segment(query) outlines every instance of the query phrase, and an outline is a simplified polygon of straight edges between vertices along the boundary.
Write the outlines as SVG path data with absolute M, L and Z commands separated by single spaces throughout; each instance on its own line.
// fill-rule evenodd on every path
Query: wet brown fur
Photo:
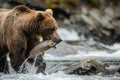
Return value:
M 53 17 L 48 11 L 38 11 L 30 9 L 27 7 L 23 5 L 20 5 L 10 10 L 8 9 L 1 9 L 0 12 L 0 57 L 8 53 L 10 53 L 11 63 L 13 67 L 16 71 L 18 71 L 20 66 L 23 62 L 28 56 L 30 51 L 35 45 L 39 44 L 39 38 L 41 37 L 45 40 L 51 39 L 56 37 L 57 35 L 56 31 L 58 27 L 56 20 Z M 0 71 L 3 71 L 5 68 L 6 57 L 0 59 Z

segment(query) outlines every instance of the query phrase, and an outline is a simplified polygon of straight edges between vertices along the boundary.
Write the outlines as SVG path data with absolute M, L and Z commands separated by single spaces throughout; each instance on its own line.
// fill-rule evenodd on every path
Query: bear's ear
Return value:
M 36 14 L 36 18 L 39 20 L 43 20 L 45 17 L 43 12 L 41 11 L 37 11 Z
M 53 15 L 53 13 L 52 9 L 46 9 L 46 12 L 50 13 L 49 14 Z
M 27 6 L 23 5 L 18 5 L 20 6 L 16 6 L 14 9 L 20 12 L 28 12 L 29 10 L 29 8 Z

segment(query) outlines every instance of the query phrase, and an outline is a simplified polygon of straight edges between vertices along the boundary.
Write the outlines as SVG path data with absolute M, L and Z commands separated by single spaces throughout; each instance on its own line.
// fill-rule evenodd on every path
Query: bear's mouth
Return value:
M 40 42 L 42 42 L 50 40 L 49 42 L 51 43 L 47 45 L 50 45 L 48 46 L 52 47 L 56 48 L 56 45 L 60 43 L 62 40 L 59 38 L 48 39 L 40 38 Z
M 57 43 L 58 44 L 63 40 L 55 38 L 50 40 L 54 43 L 53 47 L 56 48 Z

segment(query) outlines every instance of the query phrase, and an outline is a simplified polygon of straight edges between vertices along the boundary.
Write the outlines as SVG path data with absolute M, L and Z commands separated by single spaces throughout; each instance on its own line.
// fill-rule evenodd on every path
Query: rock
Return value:
M 71 64 L 65 71 L 66 73 L 71 74 L 84 75 L 96 75 L 97 73 L 101 73 L 100 72 L 104 74 L 105 72 L 105 67 L 104 63 L 93 58 L 86 58 L 84 59 L 79 62 Z

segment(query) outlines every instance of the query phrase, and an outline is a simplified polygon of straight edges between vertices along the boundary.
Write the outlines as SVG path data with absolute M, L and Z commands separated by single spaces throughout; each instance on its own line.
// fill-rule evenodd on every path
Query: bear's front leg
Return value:
M 25 59 L 26 43 L 26 41 L 22 40 L 14 40 L 10 42 L 9 45 L 9 49 L 11 64 L 12 66 L 15 70 L 16 71 L 18 72 L 20 68 L 20 67 L 23 63 Z

